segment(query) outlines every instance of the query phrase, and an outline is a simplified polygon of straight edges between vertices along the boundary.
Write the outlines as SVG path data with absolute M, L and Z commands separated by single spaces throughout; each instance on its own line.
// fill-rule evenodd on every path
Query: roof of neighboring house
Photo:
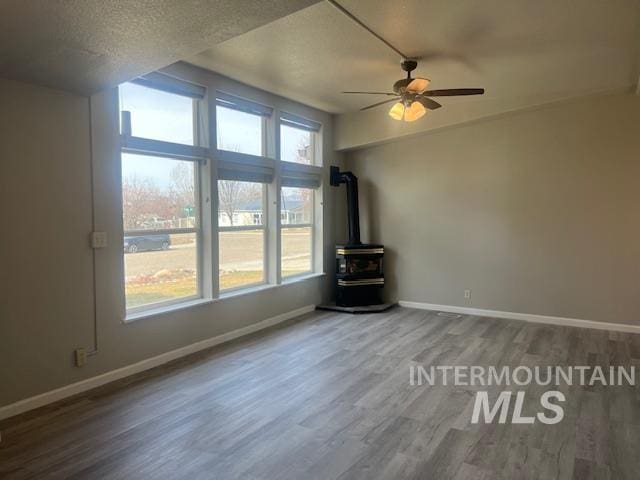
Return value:
M 235 211 L 257 211 L 262 210 L 262 200 L 258 198 L 243 201 L 239 201 L 236 206 Z M 282 211 L 289 211 L 302 209 L 305 203 L 299 199 L 290 197 L 288 198 L 283 198 Z

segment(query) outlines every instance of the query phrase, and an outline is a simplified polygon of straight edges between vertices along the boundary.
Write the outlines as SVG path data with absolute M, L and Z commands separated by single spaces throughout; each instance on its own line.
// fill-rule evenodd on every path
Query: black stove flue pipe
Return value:
M 349 235 L 349 245 L 361 245 L 360 237 L 359 218 L 358 193 L 358 181 L 356 176 L 351 172 L 340 172 L 339 167 L 330 166 L 330 185 L 337 187 L 342 183 L 346 183 L 347 195 L 348 221 Z

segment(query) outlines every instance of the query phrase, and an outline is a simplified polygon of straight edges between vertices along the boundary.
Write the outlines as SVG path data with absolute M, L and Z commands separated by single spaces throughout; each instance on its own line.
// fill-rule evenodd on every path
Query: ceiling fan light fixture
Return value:
M 412 93 L 421 93 L 427 90 L 431 80 L 424 78 L 415 78 L 407 85 L 406 90 Z
M 404 119 L 405 122 L 411 122 L 415 121 L 424 116 L 427 112 L 426 108 L 419 101 L 415 101 L 405 110 Z
M 396 102 L 389 111 L 389 116 L 394 119 L 397 120 L 402 120 L 405 113 L 405 107 L 403 103 L 401 102 Z

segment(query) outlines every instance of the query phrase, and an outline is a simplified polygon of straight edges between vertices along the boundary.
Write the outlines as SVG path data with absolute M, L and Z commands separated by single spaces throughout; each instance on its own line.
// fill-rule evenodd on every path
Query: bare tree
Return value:
M 219 180 L 218 185 L 219 208 L 227 217 L 231 226 L 235 225 L 234 215 L 239 208 L 243 203 L 261 196 L 261 189 L 260 185 L 247 182 L 228 180 Z M 218 148 L 229 151 L 240 152 L 240 146 L 236 144 L 232 145 L 226 145 L 218 135 Z
M 173 167 L 170 173 L 171 183 L 171 192 L 172 200 L 174 204 L 177 216 L 183 216 L 191 211 L 195 206 L 196 197 L 195 186 L 194 172 L 192 167 L 184 162 L 181 162 Z
M 231 227 L 234 225 L 234 214 L 238 207 L 242 199 L 243 195 L 244 183 L 230 180 L 220 180 L 218 183 L 219 209 L 228 217 Z
M 245 204 L 253 200 L 259 201 L 262 197 L 262 185 L 257 183 L 227 180 L 220 180 L 218 184 L 219 208 L 227 217 L 231 226 L 235 223 L 234 215 Z M 258 207 L 261 211 L 261 206 Z
M 307 132 L 305 135 L 299 135 L 296 148 L 296 163 L 310 164 L 312 159 L 311 134 Z
M 155 218 L 170 218 L 175 208 L 170 196 L 164 192 L 149 178 L 132 175 L 127 177 L 123 181 L 123 200 L 124 226 L 125 230 L 132 230 L 144 228 Z

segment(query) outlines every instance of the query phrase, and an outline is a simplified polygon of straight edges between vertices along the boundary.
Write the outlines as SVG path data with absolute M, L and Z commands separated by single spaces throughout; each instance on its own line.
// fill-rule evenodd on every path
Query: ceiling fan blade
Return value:
M 360 111 L 362 111 L 370 109 L 387 103 L 394 102 L 398 101 L 400 97 L 395 98 L 391 99 L 376 103 L 360 109 Z
M 472 95 L 479 95 L 484 94 L 484 88 L 461 88 L 459 89 L 451 89 L 433 90 L 429 90 L 422 92 L 422 95 L 427 96 L 449 96 Z
M 340 93 L 347 94 L 368 94 L 385 95 L 389 95 L 396 96 L 398 95 L 394 93 L 384 92 L 373 92 L 353 91 L 344 91 Z
M 418 94 L 423 92 L 429 87 L 430 80 L 426 78 L 416 77 L 406 86 L 406 91 Z
M 430 110 L 434 110 L 439 108 L 443 106 L 442 105 L 435 101 L 429 98 L 421 96 L 417 96 L 416 99 L 418 101 L 426 108 Z

